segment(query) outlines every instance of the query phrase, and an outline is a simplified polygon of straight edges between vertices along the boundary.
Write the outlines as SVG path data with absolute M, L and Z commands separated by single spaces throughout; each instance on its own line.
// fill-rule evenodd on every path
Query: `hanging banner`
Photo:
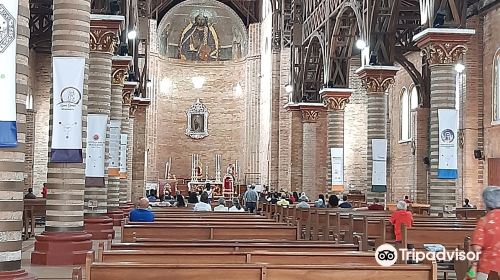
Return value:
M 87 123 L 87 138 L 86 161 L 86 166 L 85 173 L 86 177 L 105 177 L 105 147 L 107 124 L 107 115 L 99 114 L 88 114 Z
M 440 179 L 455 179 L 458 177 L 457 166 L 457 152 L 458 154 L 457 143 L 458 129 L 457 110 L 453 109 L 438 109 L 439 131 L 439 154 L 438 177 Z
M 121 134 L 120 143 L 120 178 L 126 179 L 127 177 L 127 145 L 128 135 L 126 134 Z
M 108 176 L 115 177 L 120 177 L 120 139 L 121 135 L 120 132 L 121 120 L 111 120 L 110 123 L 109 153 L 109 157 Z
M 344 167 L 343 148 L 332 148 L 330 149 L 331 157 L 331 167 L 332 177 L 331 181 L 332 187 L 332 191 L 337 192 L 343 192 L 344 190 Z
M 387 190 L 386 172 L 387 164 L 387 139 L 372 139 L 372 187 L 371 192 L 386 192 Z
M 53 57 L 53 111 L 51 157 L 51 162 L 68 163 L 79 163 L 83 162 L 82 153 L 82 102 L 84 78 L 85 59 L 77 57 Z
M 16 45 L 17 29 L 18 1 L 11 0 L 7 1 L 0 1 L 0 89 L 2 90 L 0 106 L 0 148 L 8 148 L 17 146 L 16 106 Z

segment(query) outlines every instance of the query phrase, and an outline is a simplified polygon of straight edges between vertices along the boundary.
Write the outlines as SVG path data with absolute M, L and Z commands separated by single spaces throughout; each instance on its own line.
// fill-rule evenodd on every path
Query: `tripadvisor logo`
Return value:
M 387 244 L 383 244 L 376 249 L 375 256 L 376 262 L 380 265 L 386 267 L 394 265 L 397 261 L 399 255 L 405 264 L 408 260 L 418 263 L 425 260 L 430 261 L 452 261 L 456 260 L 465 261 L 478 261 L 479 259 L 480 252 L 474 252 L 472 251 L 466 252 L 462 250 L 455 249 L 450 251 L 445 249 L 439 252 L 427 251 L 417 251 L 414 249 L 409 250 L 405 248 L 397 250 L 393 245 Z

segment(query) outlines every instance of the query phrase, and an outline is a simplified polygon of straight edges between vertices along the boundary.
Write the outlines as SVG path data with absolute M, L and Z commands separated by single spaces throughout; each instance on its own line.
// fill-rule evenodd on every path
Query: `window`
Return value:
M 415 86 L 413 86 L 411 93 L 411 103 L 410 108 L 411 110 L 416 109 L 417 109 L 419 105 L 418 100 L 418 92 Z
M 493 100 L 492 105 L 493 103 L 493 113 L 492 120 L 495 122 L 500 122 L 500 68 L 499 70 L 500 64 L 500 49 L 498 49 L 495 55 L 494 60 L 493 74 L 492 78 L 493 82 L 493 86 L 492 90 Z
M 401 139 L 402 141 L 406 141 L 410 139 L 410 99 L 407 88 L 403 88 L 401 96 Z

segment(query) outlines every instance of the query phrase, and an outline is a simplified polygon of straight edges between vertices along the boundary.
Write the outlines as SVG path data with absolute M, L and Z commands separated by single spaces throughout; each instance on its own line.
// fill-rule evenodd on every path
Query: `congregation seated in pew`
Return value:
M 146 198 L 141 198 L 138 203 L 138 205 L 136 209 L 132 210 L 129 214 L 129 220 L 132 222 L 153 222 L 155 217 L 154 214 L 149 208 L 149 200 Z
M 208 194 L 207 192 L 203 192 L 200 197 L 200 202 L 196 203 L 194 207 L 194 211 L 197 212 L 205 212 L 212 211 L 212 209 L 209 200 Z
M 199 202 L 198 197 L 196 193 L 197 192 L 193 192 L 189 191 L 188 194 L 188 203 L 191 204 L 195 204 Z
M 318 200 L 315 201 L 315 207 L 318 208 L 326 208 L 325 198 L 323 194 L 319 194 Z
M 307 203 L 308 199 L 305 195 L 302 195 L 299 199 L 300 202 L 296 205 L 296 209 L 297 208 L 305 209 L 310 208 L 310 205 Z
M 337 195 L 334 194 L 330 196 L 328 200 L 328 207 L 333 208 L 337 208 L 339 205 L 339 200 L 337 196 Z
M 183 207 L 187 207 L 187 203 L 186 205 L 185 200 L 184 198 L 179 190 L 177 190 L 176 193 L 176 201 L 174 206 L 181 208 Z
M 342 208 L 352 208 L 352 205 L 349 201 L 348 203 L 348 199 L 347 195 L 343 195 L 342 200 L 343 201 L 339 203 L 339 207 Z

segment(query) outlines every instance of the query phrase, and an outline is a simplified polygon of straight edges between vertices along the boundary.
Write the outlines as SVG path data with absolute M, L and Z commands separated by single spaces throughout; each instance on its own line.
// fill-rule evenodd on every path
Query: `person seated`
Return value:
M 164 197 L 163 196 L 163 201 L 169 201 L 174 199 L 168 190 L 167 192 L 166 190 Z
M 309 201 L 309 199 L 305 193 L 306 192 L 302 192 L 300 195 L 299 200 L 300 202 L 300 197 L 304 196 L 307 200 L 308 203 Z
M 307 196 L 303 195 L 299 198 L 299 202 L 300 201 L 296 206 L 296 208 L 306 209 L 310 208 L 310 206 L 307 202 L 308 200 Z
M 315 201 L 315 207 L 318 208 L 326 208 L 325 199 L 324 195 L 322 194 L 320 194 L 318 199 L 319 200 Z
M 239 198 L 233 198 L 232 202 L 233 206 L 227 211 L 232 212 L 245 212 L 245 210 L 241 205 L 238 199 Z
M 464 205 L 461 207 L 466 208 L 476 208 L 472 205 L 468 203 L 470 203 L 469 199 L 465 198 L 464 201 Z
M 228 207 L 225 206 L 225 199 L 221 197 L 222 198 L 219 198 L 218 202 L 218 206 L 214 207 L 213 211 L 221 211 L 225 212 L 228 211 Z
M 411 228 L 413 221 L 413 216 L 411 212 L 407 210 L 407 203 L 404 201 L 399 201 L 396 206 L 397 210 L 392 214 L 390 218 L 390 222 L 394 225 L 394 230 L 396 239 L 396 242 L 401 242 L 402 238 L 401 237 L 401 224 L 405 224 L 407 228 Z
M 213 211 L 212 210 L 209 200 L 208 195 L 206 192 L 203 192 L 200 197 L 200 202 L 196 203 L 194 207 L 194 211 L 197 212 Z
M 290 202 L 286 199 L 285 195 L 282 195 L 280 200 L 276 203 L 279 206 L 289 206 L 290 204 Z
M 411 204 L 412 202 L 409 198 L 409 196 L 405 195 L 404 198 L 404 202 L 405 200 L 406 204 Z
M 150 201 L 148 202 L 156 202 L 158 199 L 156 195 L 156 190 L 151 190 L 149 196 L 146 198 Z
M 146 198 L 141 198 L 138 203 L 137 208 L 136 208 L 130 212 L 129 217 L 130 222 L 153 222 L 155 217 L 154 218 L 154 214 L 149 208 L 149 200 Z
M 272 193 L 271 196 L 270 203 L 273 204 L 277 204 L 278 200 L 279 197 L 277 193 Z
M 28 188 L 28 192 L 29 193 L 25 194 L 24 199 L 36 199 L 36 197 L 33 193 L 33 188 Z
M 197 192 L 193 192 L 189 191 L 188 194 L 188 203 L 193 204 L 195 204 L 199 202 L 198 197 L 196 193 Z
M 181 208 L 182 207 L 187 207 L 186 203 L 185 202 L 184 198 L 179 190 L 178 192 L 177 190 L 176 195 L 176 203 L 175 201 L 174 206 Z
M 368 206 L 368 210 L 384 210 L 384 205 L 379 204 L 379 202 L 380 202 L 378 198 L 374 198 L 372 204 Z
M 339 200 L 337 196 L 337 195 L 334 194 L 330 196 L 328 200 L 328 207 L 333 208 L 337 208 L 339 204 Z
M 342 201 L 339 205 L 340 208 L 352 208 L 352 204 L 348 202 L 348 200 L 347 195 L 343 195 L 342 200 Z

